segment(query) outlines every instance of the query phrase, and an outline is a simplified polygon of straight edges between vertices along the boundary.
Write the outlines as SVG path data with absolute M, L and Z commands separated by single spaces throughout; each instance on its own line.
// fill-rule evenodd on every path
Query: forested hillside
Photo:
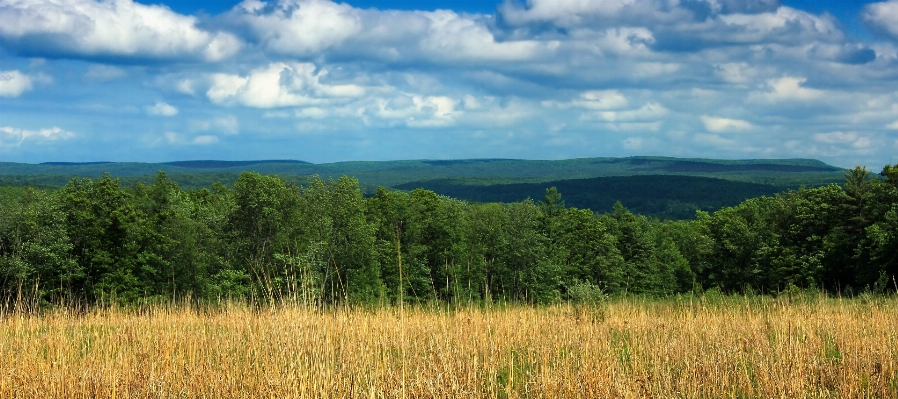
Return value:
M 162 172 L 152 184 L 124 184 L 108 175 L 96 179 L 76 178 L 59 190 L 21 189 L 4 197 L 0 211 L 0 293 L 5 304 L 26 301 L 32 304 L 164 301 L 187 298 L 203 301 L 229 297 L 262 300 L 297 298 L 321 304 L 395 302 L 401 296 L 408 301 L 475 301 L 498 299 L 539 303 L 582 299 L 605 294 L 663 295 L 716 288 L 728 292 L 770 292 L 813 287 L 849 296 L 866 290 L 882 292 L 898 290 L 898 167 L 885 166 L 880 180 L 861 167 L 846 172 L 844 184 L 802 189 L 752 199 L 688 221 L 664 221 L 633 213 L 619 204 L 604 214 L 566 206 L 562 192 L 550 187 L 541 198 L 510 203 L 470 203 L 420 189 L 404 192 L 382 189 L 365 199 L 356 180 L 346 177 L 327 181 L 315 178 L 300 186 L 277 177 L 243 172 L 231 187 L 220 184 L 197 190 L 183 190 Z
M 455 180 L 440 180 L 406 183 L 395 187 L 404 190 L 422 188 L 455 198 L 481 202 L 516 202 L 531 198 L 541 198 L 549 187 L 554 187 L 565 195 L 565 202 L 569 206 L 601 212 L 610 212 L 615 202 L 620 202 L 634 213 L 669 219 L 692 219 L 698 210 L 713 211 L 725 206 L 734 206 L 746 199 L 786 191 L 781 187 L 762 184 L 703 177 L 674 175 L 634 175 L 565 180 L 537 183 L 477 185 Z
M 374 195 L 380 186 L 408 191 L 417 188 L 423 188 L 458 199 L 480 202 L 516 202 L 528 198 L 540 199 L 547 187 L 556 186 L 563 192 L 569 205 L 608 213 L 614 203 L 620 201 L 632 212 L 667 219 L 693 219 L 696 210 L 713 211 L 725 206 L 733 206 L 749 198 L 776 193 L 805 186 L 812 187 L 841 182 L 844 171 L 819 161 L 798 159 L 782 160 L 720 160 L 653 157 L 589 158 L 552 161 L 495 159 L 390 161 L 374 162 L 343 162 L 320 164 L 286 160 L 240 161 L 188 161 L 157 163 L 122 163 L 100 162 L 75 163 L 55 162 L 40 164 L 0 163 L 0 185 L 27 186 L 48 188 L 63 187 L 75 177 L 99 178 L 105 172 L 117 177 L 125 187 L 138 183 L 152 185 L 159 170 L 185 190 L 207 188 L 218 182 L 231 187 L 243 172 L 250 171 L 278 176 L 289 183 L 305 186 L 314 175 L 327 179 L 348 175 L 358 179 L 361 192 L 367 197 Z

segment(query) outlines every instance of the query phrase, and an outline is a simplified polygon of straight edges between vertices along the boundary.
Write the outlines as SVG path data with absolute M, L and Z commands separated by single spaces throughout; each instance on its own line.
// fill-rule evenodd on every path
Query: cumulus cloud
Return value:
M 775 11 L 755 14 L 741 13 L 723 14 L 719 16 L 719 21 L 728 28 L 723 39 L 746 44 L 768 42 L 778 42 L 793 43 L 797 40 L 818 39 L 830 40 L 842 38 L 843 34 L 838 28 L 836 22 L 832 18 L 818 16 L 799 10 L 783 6 L 779 6 Z M 714 30 L 709 30 L 700 35 L 707 39 L 716 40 L 706 36 Z
M 35 130 L 29 130 L 5 126 L 0 128 L 0 147 L 16 147 L 26 142 L 44 143 L 69 139 L 75 137 L 75 134 L 57 127 Z
M 28 75 L 24 74 L 17 70 L 13 70 L 9 71 L 0 71 L 0 97 L 17 97 L 23 93 L 32 89 L 32 80 Z
M 328 84 L 320 81 L 328 74 L 328 70 L 320 69 L 310 63 L 293 63 L 277 62 L 255 70 L 246 76 L 226 74 L 213 74 L 211 78 L 212 84 L 205 95 L 214 103 L 223 105 L 236 104 L 257 108 L 295 107 L 327 103 L 334 99 L 358 97 L 365 94 L 365 88 L 354 84 Z
M 752 93 L 752 99 L 759 99 L 770 102 L 795 101 L 808 101 L 820 98 L 825 95 L 825 91 L 817 89 L 806 88 L 802 84 L 807 80 L 806 78 L 792 77 L 787 76 L 782 78 L 767 80 L 768 91 Z
M 701 119 L 706 129 L 709 131 L 717 133 L 729 131 L 735 131 L 751 129 L 754 125 L 744 120 L 715 117 L 705 115 L 701 115 Z
M 225 32 L 211 32 L 199 28 L 195 17 L 178 14 L 164 6 L 145 5 L 128 0 L 1 0 L 0 5 L 0 17 L 4 22 L 0 27 L 0 41 L 19 52 L 28 55 L 39 55 L 51 57 L 100 58 L 191 59 L 217 61 L 233 56 L 242 46 L 242 42 L 233 34 Z
M 340 43 L 358 34 L 362 30 L 361 11 L 343 3 L 337 3 L 327 0 L 284 0 L 265 3 L 257 0 L 246 0 L 233 9 L 231 18 L 249 27 L 256 39 L 269 49 L 283 54 L 298 55 L 314 54 Z
M 506 61 L 518 61 L 532 59 L 542 54 L 547 53 L 558 45 L 554 41 L 545 44 L 530 40 L 499 42 L 483 23 L 472 19 L 463 17 L 451 11 L 439 10 L 435 12 L 426 14 L 429 21 L 429 29 L 420 45 L 431 57 L 446 58 L 453 58 L 461 60 Z
M 426 128 L 450 126 L 456 124 L 456 118 L 463 115 L 464 111 L 456 109 L 460 102 L 455 99 L 445 96 L 426 96 L 401 93 L 391 98 L 380 98 L 376 100 L 376 105 L 372 113 L 378 118 L 397 121 L 411 127 Z
M 891 1 L 879 2 L 866 5 L 862 14 L 865 21 L 876 30 L 898 41 L 898 0 L 889 0 Z
M 146 107 L 147 114 L 154 116 L 162 116 L 169 117 L 177 115 L 179 111 L 177 108 L 171 105 L 164 102 L 157 102 L 155 105 Z
M 462 15 L 450 10 L 422 11 L 383 11 L 375 9 L 358 9 L 346 4 L 323 0 L 277 0 L 266 2 L 246 0 L 229 12 L 226 19 L 235 25 L 249 31 L 253 39 L 269 51 L 280 54 L 308 58 L 332 53 L 340 57 L 365 58 L 391 62 L 408 62 L 412 60 L 430 62 L 516 61 L 536 58 L 551 53 L 558 43 L 529 40 L 499 40 L 489 27 L 488 20 L 482 16 Z

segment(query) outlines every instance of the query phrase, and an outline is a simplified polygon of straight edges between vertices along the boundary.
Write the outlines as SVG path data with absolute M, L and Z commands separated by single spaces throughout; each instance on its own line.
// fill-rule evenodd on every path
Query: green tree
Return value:
M 565 266 L 563 270 L 567 280 L 565 284 L 568 288 L 583 283 L 597 286 L 609 293 L 620 293 L 625 289 L 626 281 L 623 270 L 624 261 L 617 246 L 617 238 L 609 232 L 603 223 L 595 217 L 591 211 L 570 208 L 557 215 L 559 232 L 553 244 L 554 251 L 563 257 L 558 261 Z
M 143 232 L 138 223 L 142 216 L 131 203 L 131 195 L 121 188 L 121 182 L 105 174 L 98 180 L 74 179 L 61 191 L 63 211 L 66 215 L 70 238 L 73 245 L 73 254 L 80 270 L 84 270 L 84 279 L 77 282 L 80 290 L 89 302 L 112 300 L 129 303 L 137 301 L 145 296 L 144 282 L 154 278 L 159 272 L 150 265 L 140 262 L 141 244 Z
M 295 186 L 288 187 L 283 180 L 275 176 L 266 176 L 248 172 L 240 175 L 233 188 L 234 209 L 229 218 L 228 223 L 231 243 L 237 248 L 236 261 L 244 265 L 243 269 L 256 281 L 263 296 L 270 298 L 283 294 L 285 289 L 282 262 L 277 262 L 274 254 L 287 252 L 289 230 L 297 212 L 298 190 Z
M 72 245 L 67 232 L 65 216 L 61 209 L 57 196 L 32 189 L 26 189 L 18 201 L 0 203 L 0 294 L 6 303 L 32 301 L 32 305 L 51 303 L 74 304 L 80 296 L 78 282 L 84 278 L 83 271 L 71 256 Z
M 772 289 L 769 285 L 769 264 L 767 256 L 777 244 L 777 239 L 766 215 L 766 210 L 771 206 L 772 198 L 762 197 L 748 200 L 735 207 L 722 209 L 714 213 L 713 217 L 707 223 L 708 236 L 714 241 L 710 257 L 717 262 L 708 272 L 707 278 L 710 285 L 719 287 L 728 292 L 740 292 L 748 288 L 761 289 Z
M 529 199 L 521 202 L 509 204 L 505 209 L 508 215 L 507 234 L 507 245 L 503 255 L 505 268 L 500 275 L 505 293 L 510 299 L 542 303 L 552 302 L 560 299 L 563 281 L 562 266 L 549 257 L 549 240 L 544 231 L 542 219 L 544 215 L 541 209 Z

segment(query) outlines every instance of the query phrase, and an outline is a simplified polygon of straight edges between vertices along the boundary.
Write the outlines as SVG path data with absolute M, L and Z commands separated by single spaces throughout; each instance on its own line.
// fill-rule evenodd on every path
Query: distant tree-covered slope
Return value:
M 343 175 L 355 176 L 362 185 L 393 187 L 417 181 L 448 179 L 478 180 L 480 184 L 515 183 L 537 183 L 569 179 L 579 179 L 610 176 L 653 175 L 691 175 L 796 188 L 802 185 L 817 186 L 842 181 L 844 170 L 815 160 L 801 159 L 769 160 L 731 160 L 687 159 L 660 157 L 631 157 L 627 158 L 586 158 L 562 160 L 529 160 L 495 159 L 370 161 L 360 161 L 319 164 L 285 160 L 265 161 L 187 161 L 160 163 L 61 163 L 31 164 L 0 162 L 0 176 L 7 180 L 12 177 L 44 175 L 35 182 L 41 184 L 63 185 L 72 176 L 96 177 L 108 173 L 123 178 L 143 176 L 150 180 L 159 171 L 163 171 L 177 181 L 177 176 L 209 173 L 229 175 L 232 182 L 240 173 L 247 171 L 284 176 L 307 176 L 318 175 L 324 178 L 338 178 Z M 57 183 L 51 176 L 67 176 Z
M 736 205 L 749 198 L 771 195 L 784 190 L 780 187 L 762 184 L 724 180 L 715 178 L 674 175 L 637 175 L 565 180 L 539 183 L 476 185 L 454 180 L 438 180 L 407 183 L 395 187 L 404 190 L 423 188 L 450 197 L 480 202 L 517 202 L 527 198 L 538 199 L 545 195 L 546 189 L 554 186 L 563 196 L 567 206 L 603 212 L 610 212 L 614 203 L 619 201 L 635 213 L 673 219 L 686 219 L 694 216 L 696 210 L 713 211 L 723 207 Z

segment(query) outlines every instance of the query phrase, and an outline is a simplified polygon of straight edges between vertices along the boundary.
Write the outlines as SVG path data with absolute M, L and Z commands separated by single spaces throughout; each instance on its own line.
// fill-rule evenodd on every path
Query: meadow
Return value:
M 443 397 L 748 398 L 898 398 L 898 297 L 863 296 L 851 300 L 821 296 L 708 296 L 657 299 L 628 298 L 604 300 L 589 305 L 561 304 L 545 306 L 502 305 L 351 308 L 318 309 L 297 304 L 194 306 L 160 306 L 31 312 L 5 310 L 0 319 L 0 398 L 262 398 L 340 397 L 345 398 Z

